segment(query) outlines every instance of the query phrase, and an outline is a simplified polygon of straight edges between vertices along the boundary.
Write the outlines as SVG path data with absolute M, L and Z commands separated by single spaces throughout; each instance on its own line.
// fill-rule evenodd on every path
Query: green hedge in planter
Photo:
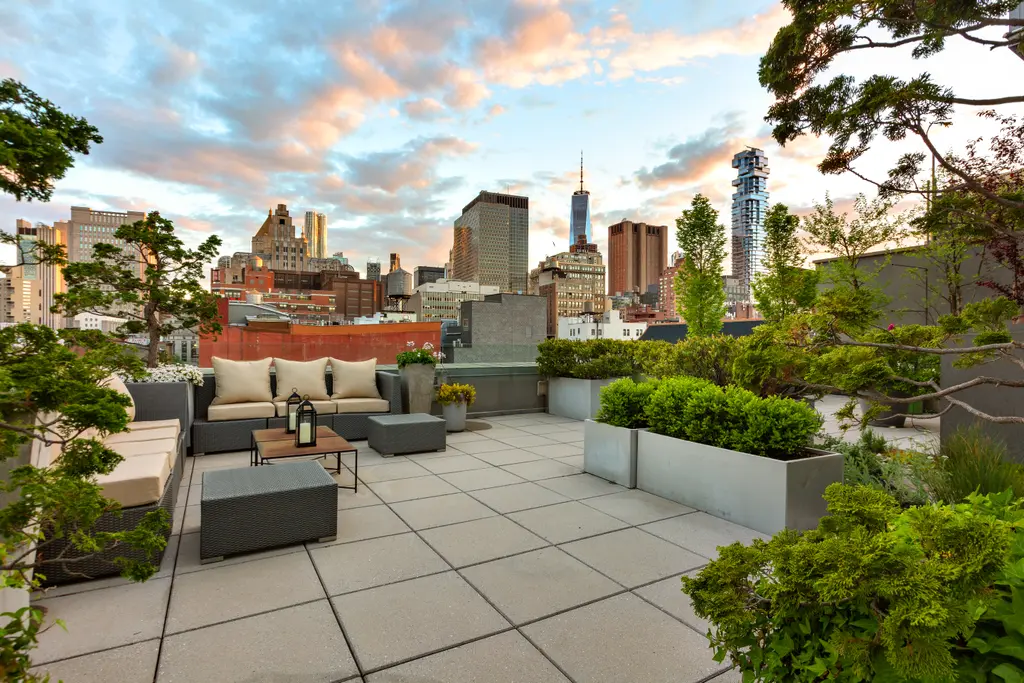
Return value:
M 821 417 L 813 408 L 800 401 L 776 397 L 761 398 L 749 391 L 736 387 L 719 387 L 707 381 L 690 377 L 663 379 L 648 401 L 647 420 L 652 432 L 699 443 L 779 459 L 789 459 L 801 453 L 821 427 Z
M 546 377 L 561 377 L 583 379 L 604 379 L 633 376 L 637 370 L 634 360 L 633 345 L 640 342 L 603 339 L 580 341 L 561 339 L 548 339 L 538 345 L 537 365 L 539 374 Z
M 803 533 L 783 530 L 767 542 L 756 540 L 750 547 L 737 543 L 727 547 L 694 578 L 682 577 L 683 591 L 691 597 L 695 614 L 711 623 L 708 636 L 718 661 L 728 659 L 741 670 L 744 681 L 814 683 L 826 681 L 912 683 L 1020 681 L 1024 672 L 1024 512 L 1009 492 L 987 496 L 973 495 L 967 503 L 950 506 L 936 504 L 905 509 L 883 491 L 833 483 L 825 492 L 829 515 L 822 518 L 817 529 Z
M 646 410 L 651 397 L 659 384 L 655 381 L 636 382 L 631 378 L 623 378 L 601 389 L 600 396 L 601 407 L 596 417 L 597 421 L 608 425 L 633 429 L 644 428 L 648 426 L 647 421 Z

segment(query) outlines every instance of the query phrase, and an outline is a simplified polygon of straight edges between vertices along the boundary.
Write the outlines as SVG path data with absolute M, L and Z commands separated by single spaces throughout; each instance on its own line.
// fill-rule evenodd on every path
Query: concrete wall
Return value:
M 540 296 L 500 294 L 487 296 L 483 301 L 463 302 L 461 312 L 461 347 L 446 349 L 449 362 L 470 363 L 534 362 L 537 355 L 537 345 L 547 338 L 547 299 Z
M 944 441 L 961 427 L 978 425 L 988 434 L 1004 442 L 1012 459 L 1024 463 L 1024 424 L 997 424 L 976 418 L 962 409 L 955 407 L 941 417 L 940 434 Z M 1024 389 L 1004 387 L 981 386 L 959 392 L 956 396 L 978 409 L 995 416 L 1024 416 Z M 1009 362 L 1004 361 L 966 369 L 957 369 L 952 366 L 955 356 L 943 356 L 941 382 L 945 388 L 981 375 L 1020 380 L 1024 375 L 1019 367 Z M 1014 339 L 1024 342 L 1024 329 L 1014 332 Z M 966 344 L 972 343 L 972 337 L 967 337 Z
M 491 414 L 504 414 L 522 412 L 544 412 L 546 405 L 546 396 L 538 396 L 538 384 L 541 380 L 534 363 L 502 363 L 500 364 L 468 364 L 446 365 L 440 371 L 442 381 L 474 385 L 477 391 L 476 402 L 468 409 L 468 415 L 481 417 Z M 441 414 L 441 407 L 435 401 L 430 412 L 437 415 Z

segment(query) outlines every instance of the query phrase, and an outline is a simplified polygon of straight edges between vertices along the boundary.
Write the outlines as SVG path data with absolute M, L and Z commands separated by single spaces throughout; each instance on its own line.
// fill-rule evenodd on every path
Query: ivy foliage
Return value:
M 1013 561 L 1021 547 L 1021 504 L 1008 494 L 972 497 L 968 502 L 952 506 L 936 504 L 904 509 L 884 491 L 833 483 L 825 492 L 829 512 L 816 529 L 802 534 L 786 529 L 768 540 L 719 548 L 719 556 L 694 577 L 683 577 L 683 590 L 691 597 L 695 614 L 711 623 L 708 636 L 718 662 L 728 659 L 742 670 L 744 681 L 938 683 L 962 680 L 1012 680 L 1013 667 L 1020 668 L 1020 598 L 1021 561 Z M 1001 666 L 1006 678 L 984 677 Z M 981 677 L 959 678 L 969 667 Z

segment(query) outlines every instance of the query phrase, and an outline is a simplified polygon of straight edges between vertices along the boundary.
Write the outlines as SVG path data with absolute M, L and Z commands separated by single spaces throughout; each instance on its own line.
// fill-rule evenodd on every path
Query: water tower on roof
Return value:
M 406 301 L 413 295 L 413 285 L 412 274 L 402 268 L 400 264 L 400 256 L 396 253 L 390 253 L 390 272 L 386 275 L 385 292 L 388 304 L 388 311 L 403 311 Z

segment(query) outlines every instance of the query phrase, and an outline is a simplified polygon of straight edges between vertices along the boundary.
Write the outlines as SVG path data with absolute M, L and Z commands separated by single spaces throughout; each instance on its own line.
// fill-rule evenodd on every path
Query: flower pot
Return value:
M 461 432 L 465 430 L 466 422 L 467 404 L 463 402 L 447 404 L 442 406 L 443 417 L 446 422 L 446 428 L 447 432 Z
M 582 421 L 595 418 L 600 407 L 600 389 L 610 384 L 620 378 L 593 380 L 559 377 L 553 377 L 548 380 L 548 413 L 550 414 Z
M 404 411 L 408 413 L 430 413 L 434 390 L 434 381 L 435 369 L 433 365 L 417 363 L 406 366 L 399 370 Z
M 584 424 L 584 471 L 598 477 L 629 488 L 636 488 L 637 436 L 638 430 L 609 425 L 587 419 Z
M 822 496 L 827 485 L 843 481 L 843 455 L 808 448 L 808 457 L 784 461 L 701 444 L 641 430 L 637 436 L 637 488 L 767 534 L 773 534 L 785 528 L 803 530 L 815 528 L 827 509 Z
M 873 419 L 868 421 L 868 425 L 879 427 L 892 427 L 901 428 L 905 426 L 906 417 L 903 414 L 907 413 L 908 404 L 886 404 L 879 402 L 886 408 Z M 871 408 L 871 402 L 861 398 L 859 402 L 862 414 Z

